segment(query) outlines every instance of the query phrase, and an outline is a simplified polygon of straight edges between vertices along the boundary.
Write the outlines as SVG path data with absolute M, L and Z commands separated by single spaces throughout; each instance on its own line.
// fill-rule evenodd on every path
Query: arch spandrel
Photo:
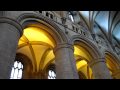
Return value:
M 40 15 L 33 13 L 24 13 L 20 15 L 17 19 L 18 23 L 19 21 L 20 23 L 23 27 L 24 29 L 27 25 L 31 24 L 29 25 L 34 24 L 35 25 L 39 24 L 40 26 L 40 24 L 45 26 L 49 28 L 50 29 L 49 33 L 52 35 L 55 40 L 57 44 L 64 42 L 68 42 L 68 39 L 66 35 L 60 28 L 56 23 L 51 20 L 49 20 L 45 17 L 44 17 L 41 15 Z
M 34 67 L 36 68 L 35 71 L 44 70 L 45 67 L 47 67 L 46 64 L 47 66 L 49 62 L 52 62 L 55 57 L 53 53 L 52 55 L 51 52 L 54 53 L 50 50 L 54 50 L 53 49 L 56 45 L 61 43 L 66 42 L 68 43 L 67 37 L 61 29 L 53 22 L 46 19 L 46 18 L 39 15 L 39 16 L 35 14 L 29 14 L 31 13 L 27 14 L 29 13 L 25 14 L 22 14 L 18 19 L 19 23 L 20 22 L 24 29 L 23 36 L 25 37 L 21 37 L 19 44 L 18 49 L 23 48 L 23 47 L 28 45 L 28 46 L 30 49 L 33 63 L 34 63 Z M 43 50 L 42 46 L 45 46 L 46 48 L 43 52 Z M 34 47 L 42 47 L 37 49 Z M 38 59 L 37 56 L 41 56 Z M 39 55 L 40 53 L 41 52 L 42 52 L 41 55 Z M 35 32 L 33 32 L 35 31 L 33 30 L 37 31 Z M 32 30 L 32 33 L 29 33 L 31 32 Z M 42 38 L 43 36 L 45 38 Z M 45 40 L 42 39 L 47 39 Z M 28 32 L 29 30 L 30 32 Z M 42 31 L 42 35 L 41 33 Z M 42 37 L 40 37 L 41 35 Z M 36 35 L 37 34 L 39 34 L 37 35 Z M 35 37 L 37 38 L 34 38 Z M 39 37 L 41 38 L 38 38 Z M 49 57 L 51 58 L 48 58 Z

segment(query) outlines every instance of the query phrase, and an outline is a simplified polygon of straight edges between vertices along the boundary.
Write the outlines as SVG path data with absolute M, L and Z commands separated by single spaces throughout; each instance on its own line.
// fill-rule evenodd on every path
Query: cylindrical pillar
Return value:
M 73 51 L 74 53 L 73 45 L 66 43 L 61 44 L 57 45 L 55 49 L 54 50 L 55 58 L 56 72 L 56 78 L 59 79 L 78 79 L 78 75 L 76 67 L 76 63 L 74 58 L 74 54 Z
M 111 77 L 109 69 L 108 69 L 104 58 L 99 58 L 95 60 L 92 60 L 89 64 L 92 70 L 94 78 L 97 79 L 112 79 L 112 77 Z
M 10 79 L 11 70 L 14 63 L 15 58 L 16 54 L 16 51 L 19 39 L 22 34 L 22 28 L 20 24 L 16 21 L 9 18 L 4 17 L 0 17 L 0 79 Z

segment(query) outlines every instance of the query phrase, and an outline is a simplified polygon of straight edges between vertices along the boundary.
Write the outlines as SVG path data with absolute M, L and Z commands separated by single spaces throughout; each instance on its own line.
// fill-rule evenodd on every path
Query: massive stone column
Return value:
M 10 74 L 11 72 L 12 66 L 14 63 L 15 58 L 16 54 L 16 51 L 19 39 L 22 34 L 22 28 L 20 24 L 16 21 L 6 17 L 2 16 L 2 18 L 0 15 L 0 79 L 8 79 L 10 78 Z
M 105 60 L 104 58 L 99 58 L 95 60 L 92 60 L 89 64 L 92 70 L 94 78 L 97 79 L 112 79 L 112 78 L 108 69 L 106 65 Z
M 74 50 L 72 45 L 67 43 L 65 43 L 57 45 L 55 49 L 54 50 L 55 58 L 56 72 L 56 78 L 59 79 L 78 79 L 78 75 L 76 67 L 76 63 L 74 57 L 74 53 L 73 52 Z

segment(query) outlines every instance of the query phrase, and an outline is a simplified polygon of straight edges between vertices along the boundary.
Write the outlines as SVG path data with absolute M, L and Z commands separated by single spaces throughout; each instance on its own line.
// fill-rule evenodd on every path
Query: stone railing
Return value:
M 82 22 L 79 24 L 77 24 L 68 19 L 64 18 L 62 18 L 58 15 L 59 16 L 53 15 L 53 18 L 49 17 L 51 16 L 46 16 L 46 12 L 48 11 L 42 11 L 38 12 L 40 11 L 34 11 L 37 13 L 43 16 L 44 17 L 45 17 L 63 26 L 66 26 L 67 29 L 72 31 L 76 33 L 81 35 L 82 36 L 92 40 L 92 37 L 89 31 L 88 29 L 87 31 L 87 29 L 83 23 Z
M 69 30 L 70 30 L 76 33 L 81 35 L 82 36 L 92 40 L 92 37 L 89 31 L 90 30 L 86 30 L 88 29 L 82 25 L 80 25 L 69 20 L 66 20 L 66 24 Z
M 110 46 L 109 46 L 105 40 L 101 37 L 97 35 L 93 36 L 96 38 L 93 39 L 92 35 L 86 27 L 83 22 L 80 22 L 77 24 L 73 22 L 69 19 L 65 18 L 62 18 L 58 15 L 53 15 L 52 19 L 51 16 L 52 11 L 51 14 L 49 10 L 49 12 L 47 11 L 34 11 L 37 13 L 43 16 L 44 17 L 49 19 L 55 22 L 60 25 L 61 25 L 66 28 L 68 28 L 66 29 L 74 32 L 82 36 L 83 37 L 84 37 L 92 41 L 92 42 L 96 42 L 99 46 L 104 48 L 109 49 Z M 116 50 L 117 55 L 120 55 L 120 50 L 118 47 Z M 45 13 L 49 13 L 48 17 L 47 14 Z

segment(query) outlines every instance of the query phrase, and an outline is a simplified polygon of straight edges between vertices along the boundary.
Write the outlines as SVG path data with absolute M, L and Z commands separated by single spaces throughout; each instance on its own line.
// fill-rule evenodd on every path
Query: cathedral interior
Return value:
M 120 11 L 0 11 L 0 69 L 0 79 L 120 79 Z

